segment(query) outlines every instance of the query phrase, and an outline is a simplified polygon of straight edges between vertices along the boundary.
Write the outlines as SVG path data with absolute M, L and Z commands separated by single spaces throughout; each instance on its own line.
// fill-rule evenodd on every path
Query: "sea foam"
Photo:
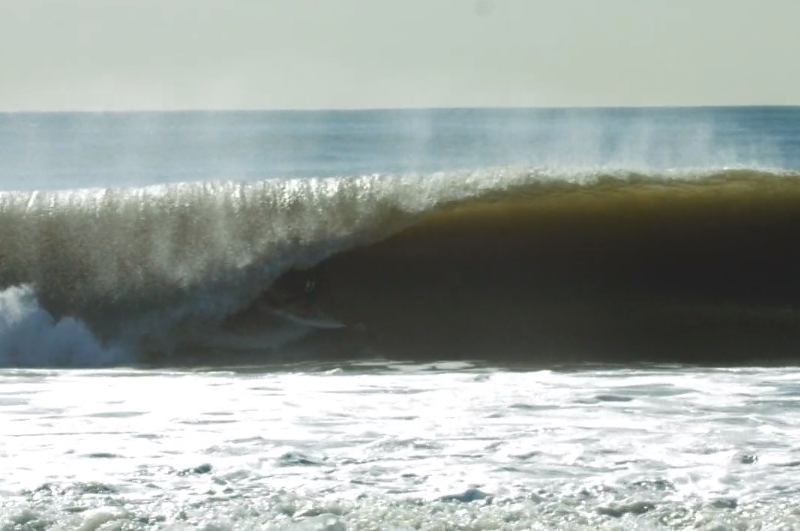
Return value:
M 115 365 L 131 361 L 127 351 L 120 347 L 105 348 L 80 319 L 65 317 L 57 320 L 48 312 L 40 307 L 31 286 L 24 285 L 11 287 L 0 292 L 0 367 L 33 366 L 72 366 L 93 367 Z

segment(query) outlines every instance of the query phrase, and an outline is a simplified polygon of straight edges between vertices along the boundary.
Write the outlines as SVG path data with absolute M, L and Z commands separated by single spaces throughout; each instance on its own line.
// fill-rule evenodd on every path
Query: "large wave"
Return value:
M 234 182 L 189 183 L 138 188 L 0 193 L 0 314 L 0 365 L 111 364 L 145 359 L 163 362 L 208 351 L 213 359 L 242 349 L 263 360 L 294 351 L 285 347 L 324 330 L 377 331 L 393 340 L 370 342 L 371 352 L 399 352 L 398 342 L 418 352 L 423 342 L 444 356 L 462 348 L 464 341 L 452 341 L 452 327 L 466 327 L 480 312 L 463 319 L 440 320 L 439 330 L 451 330 L 442 336 L 430 332 L 438 325 L 412 326 L 410 314 L 424 321 L 431 312 L 454 311 L 446 304 L 427 306 L 421 302 L 432 297 L 450 297 L 450 304 L 471 304 L 508 321 L 510 312 L 497 312 L 490 292 L 505 293 L 494 274 L 515 275 L 508 261 L 521 260 L 539 284 L 518 279 L 517 291 L 528 293 L 526 308 L 561 307 L 548 313 L 575 323 L 590 322 L 608 331 L 615 328 L 592 317 L 597 300 L 607 300 L 612 288 L 628 302 L 645 293 L 640 309 L 654 302 L 644 279 L 657 276 L 676 293 L 687 293 L 693 308 L 708 308 L 708 303 L 759 308 L 791 303 L 793 285 L 784 284 L 786 298 L 772 296 L 772 287 L 740 298 L 710 289 L 707 279 L 689 275 L 677 280 L 653 265 L 666 256 L 658 248 L 724 249 L 692 265 L 699 272 L 739 259 L 748 254 L 769 251 L 764 235 L 784 234 L 772 259 L 787 259 L 800 211 L 800 176 L 786 171 L 743 168 L 689 171 L 557 170 L 542 168 L 496 168 L 462 172 Z M 467 300 L 433 287 L 438 266 L 452 269 L 447 278 L 467 278 L 471 286 L 496 284 L 479 298 Z M 428 294 L 411 300 L 380 297 L 401 286 L 407 294 L 423 291 Z M 531 341 L 532 332 L 525 334 L 517 349 L 542 350 L 547 342 Z M 520 327 L 542 333 L 532 322 L 543 317 L 522 312 Z M 586 275 L 580 269 L 617 268 L 625 274 Z M 625 275 L 643 287 L 634 293 L 620 290 Z M 49 341 L 22 329 L 61 330 Z M 765 270 L 729 263 L 749 275 L 763 274 Z M 736 231 L 751 244 L 734 246 L 730 230 Z M 339 282 L 337 289 L 315 289 L 322 271 L 326 287 Z M 594 287 L 575 288 L 582 274 Z M 575 332 L 596 339 L 601 337 L 577 326 Z M 406 304 L 408 313 L 385 311 Z M 417 273 L 416 286 L 402 282 Z M 364 314 L 373 314 L 374 324 L 364 323 Z M 306 290 L 323 299 L 311 303 Z M 495 339 L 483 326 L 471 327 Z M 410 333 L 426 337 L 404 342 Z M 349 342 L 340 354 L 354 353 Z M 63 354 L 67 343 L 75 354 Z M 658 312 L 667 307 L 658 299 Z

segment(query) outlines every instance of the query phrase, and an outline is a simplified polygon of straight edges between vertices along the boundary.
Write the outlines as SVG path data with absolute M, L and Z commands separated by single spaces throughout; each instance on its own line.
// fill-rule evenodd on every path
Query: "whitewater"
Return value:
M 800 461 L 796 413 L 800 327 L 800 284 L 794 266 L 800 257 L 800 109 L 756 108 L 365 111 L 339 112 L 21 113 L 0 115 L 0 299 L 0 529 L 701 529 L 800 529 L 792 475 Z

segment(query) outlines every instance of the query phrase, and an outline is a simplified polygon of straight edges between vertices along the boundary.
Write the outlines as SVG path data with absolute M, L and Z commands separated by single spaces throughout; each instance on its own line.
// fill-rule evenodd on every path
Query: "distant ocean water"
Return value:
M 800 528 L 791 474 L 800 460 L 800 436 L 795 431 L 800 329 L 800 108 L 736 108 L 0 114 L 0 430 L 1 480 L 0 529 L 254 529 L 505 529 Z

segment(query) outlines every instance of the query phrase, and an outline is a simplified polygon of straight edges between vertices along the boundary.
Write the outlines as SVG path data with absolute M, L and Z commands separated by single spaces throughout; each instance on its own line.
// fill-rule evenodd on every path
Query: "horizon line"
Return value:
M 338 113 L 418 111 L 434 112 L 439 111 L 516 111 L 587 110 L 614 110 L 721 109 L 775 109 L 800 108 L 800 104 L 669 104 L 665 105 L 581 105 L 567 106 L 563 105 L 541 106 L 414 106 L 382 107 L 351 107 L 327 108 L 323 107 L 303 108 L 279 108 L 257 107 L 229 108 L 193 107 L 164 109 L 152 108 L 119 109 L 115 108 L 103 109 L 0 109 L 0 114 L 137 114 L 202 113 L 313 113 Z

